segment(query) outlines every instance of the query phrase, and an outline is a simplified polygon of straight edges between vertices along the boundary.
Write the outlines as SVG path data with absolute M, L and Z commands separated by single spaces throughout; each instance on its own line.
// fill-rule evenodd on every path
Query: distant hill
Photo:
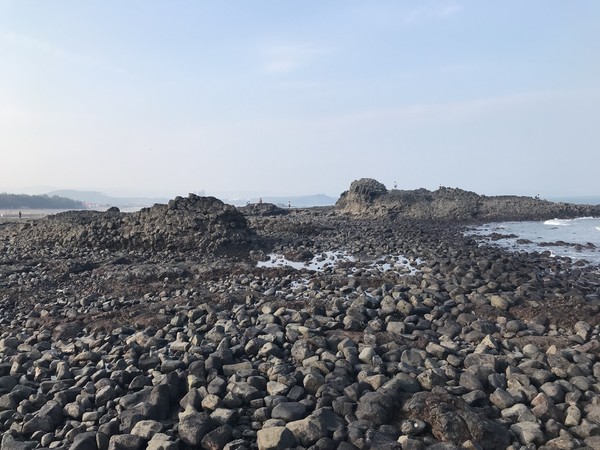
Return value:
M 60 190 L 49 192 L 49 195 L 58 195 L 74 199 L 83 202 L 88 205 L 127 207 L 140 207 L 151 206 L 157 203 L 166 204 L 171 199 L 165 198 L 126 197 L 113 197 L 100 192 L 94 191 Z
M 16 194 L 0 193 L 0 209 L 82 209 L 86 206 L 82 202 L 61 196 L 53 195 L 36 195 Z
M 162 204 L 167 204 L 171 198 L 122 197 L 113 197 L 97 191 L 60 190 L 56 190 L 48 193 L 48 195 L 55 195 L 63 197 L 67 197 L 85 203 L 86 205 L 108 207 L 115 206 L 120 208 L 127 207 L 143 207 L 152 206 L 157 203 Z M 272 203 L 283 207 L 287 207 L 289 202 L 292 207 L 300 207 L 329 206 L 334 205 L 337 199 L 323 194 L 314 194 L 316 195 L 296 196 L 268 196 L 262 197 L 262 201 L 266 203 Z M 244 206 L 248 203 L 258 203 L 259 197 L 254 198 L 221 199 L 223 202 L 237 206 Z
M 287 207 L 288 203 L 293 207 L 305 207 L 328 206 L 334 205 L 337 199 L 323 194 L 317 194 L 313 195 L 280 197 L 268 196 L 262 197 L 263 203 L 271 203 L 283 207 Z M 243 206 L 249 203 L 257 203 L 260 198 L 249 198 L 247 199 L 235 199 L 223 200 L 226 202 L 238 206 Z

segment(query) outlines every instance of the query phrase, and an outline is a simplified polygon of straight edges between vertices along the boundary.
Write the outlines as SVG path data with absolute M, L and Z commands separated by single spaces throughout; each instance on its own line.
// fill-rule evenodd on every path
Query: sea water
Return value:
M 555 219 L 537 222 L 533 221 L 491 223 L 469 229 L 465 234 L 475 236 L 480 242 L 503 247 L 515 251 L 539 252 L 550 251 L 553 256 L 569 257 L 575 260 L 584 260 L 593 265 L 600 265 L 600 218 L 585 217 L 574 219 Z M 492 238 L 495 233 L 496 237 Z
M 311 261 L 301 262 L 291 261 L 283 255 L 275 253 L 269 254 L 267 260 L 258 262 L 257 267 L 269 268 L 278 267 L 289 267 L 299 270 L 306 269 L 321 272 L 329 268 L 335 268 L 341 263 L 353 263 L 358 262 L 358 259 L 344 251 L 327 251 L 313 257 Z M 417 266 L 423 263 L 419 258 L 412 260 L 402 255 L 386 255 L 373 261 L 361 261 L 369 264 L 365 265 L 367 269 L 374 269 L 380 273 L 393 272 L 397 274 L 414 274 L 418 272 Z M 351 272 L 357 271 L 354 267 Z
M 273 253 L 268 256 L 268 260 L 258 262 L 257 267 L 263 267 L 267 268 L 276 267 L 290 267 L 299 270 L 304 269 L 322 272 L 327 268 L 336 265 L 341 262 L 352 262 L 356 259 L 345 252 L 339 251 L 328 251 L 314 257 L 310 261 L 302 262 L 292 261 L 280 254 Z

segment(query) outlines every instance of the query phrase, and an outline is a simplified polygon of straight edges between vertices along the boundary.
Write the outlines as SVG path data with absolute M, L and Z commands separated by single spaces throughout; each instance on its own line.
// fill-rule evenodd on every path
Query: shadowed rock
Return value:
M 507 430 L 501 425 L 489 419 L 471 408 L 461 399 L 455 397 L 440 387 L 434 387 L 432 392 L 421 392 L 414 395 L 404 407 L 413 419 L 423 420 L 431 427 L 433 435 L 441 441 L 453 443 L 460 446 L 465 442 L 470 440 L 478 444 L 483 448 L 500 450 L 506 448 L 510 442 L 510 437 Z
M 248 250 L 255 239 L 254 234 L 248 227 L 245 217 L 233 206 L 227 205 L 213 197 L 201 197 L 191 193 L 187 198 L 177 197 L 165 205 L 158 204 L 133 213 L 121 213 L 116 209 L 105 212 L 89 211 L 70 211 L 54 215 L 36 222 L 34 227 L 24 224 L 28 229 L 27 239 L 41 243 L 49 243 L 98 249 L 122 250 L 151 249 L 156 251 L 169 250 L 185 251 L 192 250 L 215 254 L 239 253 Z M 73 273 L 94 269 L 82 267 L 72 269 Z

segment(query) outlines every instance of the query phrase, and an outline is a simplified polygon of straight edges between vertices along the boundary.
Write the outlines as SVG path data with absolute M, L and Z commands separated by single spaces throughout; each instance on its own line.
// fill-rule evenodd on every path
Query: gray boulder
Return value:
M 325 436 L 327 432 L 327 428 L 323 419 L 315 415 L 311 415 L 306 418 L 288 423 L 286 426 L 293 434 L 297 441 L 304 447 L 308 447 L 316 443 L 321 438 Z
M 276 419 L 281 419 L 287 422 L 298 420 L 304 418 L 306 415 L 306 407 L 304 404 L 296 402 L 282 402 L 274 407 L 271 413 L 271 418 Z
M 393 411 L 394 402 L 392 397 L 378 392 L 366 392 L 359 400 L 356 411 L 356 417 L 360 420 L 364 420 L 371 423 L 375 426 L 379 426 L 390 422 Z
M 73 443 L 70 448 L 72 450 L 98 450 L 97 439 L 97 432 L 85 432 L 79 434 L 74 438 Z
M 191 412 L 188 410 L 180 415 L 179 427 L 178 429 L 180 437 L 185 444 L 192 447 L 199 447 L 204 436 L 215 428 L 215 423 L 206 413 L 196 412 Z
M 145 447 L 145 441 L 141 437 L 130 434 L 123 434 L 119 435 L 111 436 L 109 443 L 108 450 L 143 450 Z
M 146 440 L 150 440 L 154 435 L 162 431 L 163 425 L 159 422 L 155 420 L 141 420 L 134 425 L 131 431 L 131 434 L 141 437 Z
M 226 424 L 215 429 L 211 431 L 204 436 L 201 441 L 201 448 L 208 450 L 219 450 L 223 449 L 228 442 L 232 439 L 233 432 L 233 428 L 229 425 Z
M 273 427 L 259 430 L 257 434 L 257 442 L 259 450 L 283 450 L 293 448 L 296 444 L 296 440 L 294 435 L 287 427 Z

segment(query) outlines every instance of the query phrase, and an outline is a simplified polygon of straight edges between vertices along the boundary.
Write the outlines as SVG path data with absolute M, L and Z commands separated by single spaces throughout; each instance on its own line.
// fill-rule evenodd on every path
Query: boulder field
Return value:
M 69 212 L 34 221 L 0 223 L 0 449 L 229 449 L 511 449 L 600 449 L 600 285 L 598 268 L 545 253 L 510 253 L 464 236 L 461 222 L 421 220 L 394 214 L 345 215 L 352 196 L 367 196 L 373 206 L 390 193 L 366 191 L 359 182 L 332 208 L 277 211 L 269 206 L 248 209 L 245 215 L 215 199 L 192 196 L 127 215 L 114 210 L 103 213 Z M 268 264 L 277 254 L 295 262 L 295 268 Z

